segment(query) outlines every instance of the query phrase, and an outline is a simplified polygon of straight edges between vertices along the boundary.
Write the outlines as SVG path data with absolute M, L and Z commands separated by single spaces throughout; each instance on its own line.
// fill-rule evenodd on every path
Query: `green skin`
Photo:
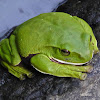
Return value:
M 50 74 L 56 76 L 63 77 L 67 77 L 80 78 L 78 79 L 83 80 L 85 79 L 87 75 L 85 72 L 90 72 L 92 69 L 91 65 L 81 66 L 91 60 L 92 56 L 99 51 L 97 46 L 97 42 L 90 26 L 83 20 L 75 16 L 72 16 L 68 14 L 59 12 L 53 12 L 51 13 L 45 13 L 31 19 L 18 26 L 14 31 L 9 38 L 5 39 L 0 42 L 0 61 L 1 65 L 7 68 L 9 72 L 18 78 L 22 79 L 21 80 L 25 79 L 25 75 L 26 75 L 31 78 L 32 74 L 32 73 L 23 67 L 19 65 L 18 65 L 21 61 L 21 57 L 27 57 L 31 54 L 36 54 L 36 55 L 32 57 L 30 61 L 31 65 L 35 67 L 38 70 L 43 73 Z

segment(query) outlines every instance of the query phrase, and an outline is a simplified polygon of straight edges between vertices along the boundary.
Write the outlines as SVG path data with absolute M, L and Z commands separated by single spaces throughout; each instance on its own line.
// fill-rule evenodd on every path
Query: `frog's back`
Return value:
M 64 45 L 65 38 L 66 36 L 66 41 L 70 39 L 68 38 L 72 38 L 73 37 L 69 37 L 70 31 L 71 29 L 71 33 L 73 29 L 74 32 L 75 33 L 75 30 L 74 29 L 77 29 L 77 27 L 80 27 L 77 21 L 70 15 L 65 13 L 53 12 L 51 13 L 45 13 L 31 19 L 25 22 L 19 26 L 18 26 L 14 32 L 14 33 L 16 36 L 16 41 L 17 47 L 19 51 L 19 52 L 22 56 L 26 57 L 30 54 L 40 53 L 39 52 L 40 48 L 44 47 L 45 46 L 51 46 L 58 47 L 63 43 Z M 78 31 L 76 30 L 76 33 L 79 32 L 78 36 L 79 34 L 81 35 L 80 31 L 84 31 L 81 27 Z M 75 35 L 75 37 L 77 37 L 76 34 Z M 68 24 L 67 22 L 68 20 Z M 72 20 L 74 21 L 71 21 Z M 72 23 L 69 23 L 70 22 Z M 66 33 L 67 32 L 69 33 Z

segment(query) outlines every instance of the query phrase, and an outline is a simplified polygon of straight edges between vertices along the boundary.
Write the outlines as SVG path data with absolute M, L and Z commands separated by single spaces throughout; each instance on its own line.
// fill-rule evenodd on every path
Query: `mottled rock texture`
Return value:
M 94 69 L 92 73 L 90 73 L 85 81 L 81 81 L 77 79 L 69 78 L 60 78 L 40 73 L 34 69 L 32 68 L 31 68 L 34 73 L 34 77 L 31 79 L 27 79 L 23 81 L 20 81 L 9 73 L 8 74 L 7 70 L 1 67 L 0 70 L 0 100 L 100 100 L 100 53 L 99 53 L 94 56 L 95 57 L 91 60 L 90 64 L 94 66 Z M 67 2 L 58 8 L 57 11 L 64 12 L 66 12 L 72 15 L 78 16 L 78 17 L 82 18 L 88 22 L 92 28 L 96 37 L 98 41 L 98 46 L 100 50 L 100 0 L 68 0 L 68 2 Z

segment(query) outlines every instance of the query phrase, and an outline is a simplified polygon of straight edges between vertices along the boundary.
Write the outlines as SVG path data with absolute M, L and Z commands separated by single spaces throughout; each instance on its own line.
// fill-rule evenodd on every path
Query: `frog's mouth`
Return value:
M 89 62 L 81 63 L 77 63 L 65 62 L 67 61 L 60 60 L 56 58 L 51 58 L 50 60 L 53 62 L 61 64 L 65 64 L 76 65 L 80 65 L 78 66 L 85 64 Z

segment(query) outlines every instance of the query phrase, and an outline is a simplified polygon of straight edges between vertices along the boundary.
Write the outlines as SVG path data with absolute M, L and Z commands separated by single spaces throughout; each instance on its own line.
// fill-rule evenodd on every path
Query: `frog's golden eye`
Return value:
M 63 49 L 62 51 L 61 49 L 61 53 L 65 56 L 68 56 L 70 53 L 71 52 L 65 49 Z
M 90 43 L 92 40 L 92 36 L 90 34 Z

